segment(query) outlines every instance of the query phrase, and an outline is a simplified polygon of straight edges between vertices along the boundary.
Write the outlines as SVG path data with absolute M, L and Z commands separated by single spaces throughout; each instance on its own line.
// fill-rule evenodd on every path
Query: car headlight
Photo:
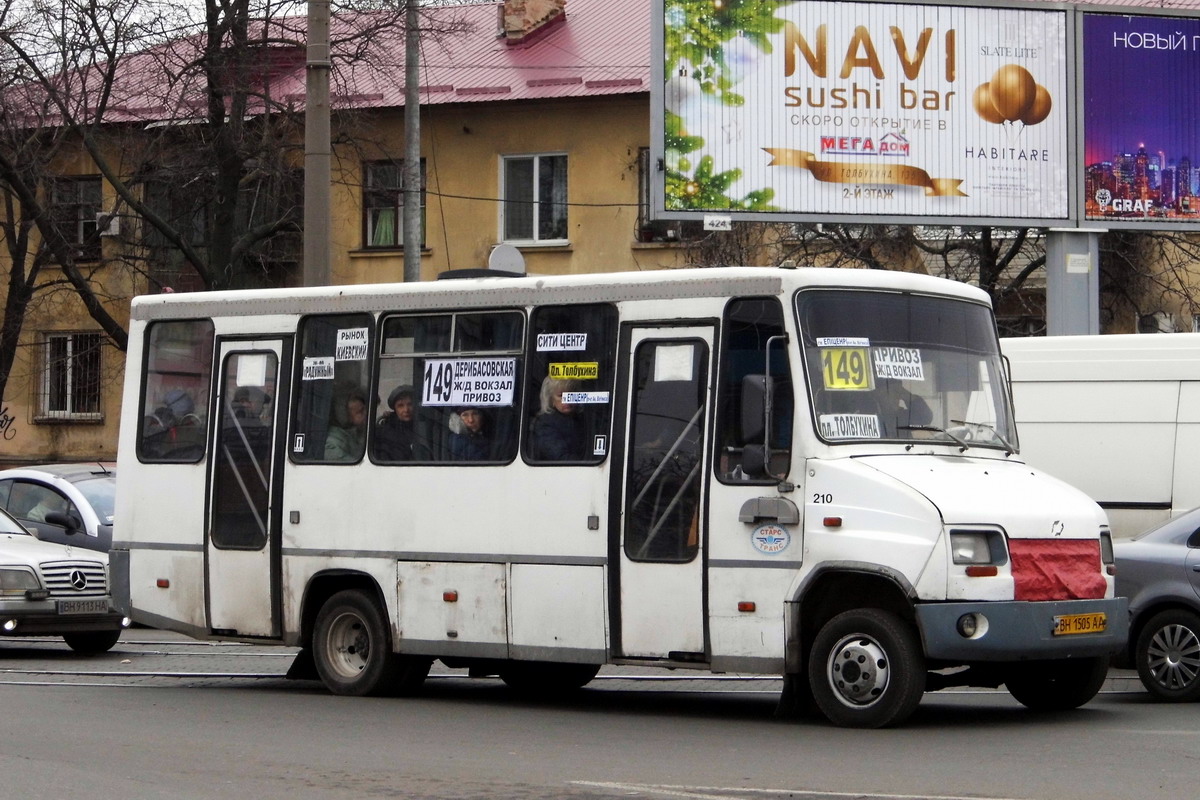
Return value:
M 972 565 L 1001 565 L 1007 563 L 1007 553 L 1002 532 L 987 530 L 951 530 L 950 541 L 953 564 Z
M 27 568 L 8 568 L 0 567 L 0 596 L 13 596 L 24 595 L 26 591 L 40 589 L 40 584 L 35 574 Z

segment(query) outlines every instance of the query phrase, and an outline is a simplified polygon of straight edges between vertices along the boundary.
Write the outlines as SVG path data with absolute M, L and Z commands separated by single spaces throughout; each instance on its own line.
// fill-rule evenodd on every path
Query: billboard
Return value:
M 686 219 L 724 213 L 744 219 L 810 221 L 878 219 L 936 224 L 1055 224 L 1071 218 L 1073 118 L 1068 113 L 1069 36 L 1067 11 L 1062 8 L 992 8 L 894 3 L 752 0 L 662 0 L 661 35 L 655 37 L 659 68 L 652 95 L 653 147 L 665 170 L 654 200 L 657 215 Z
M 1154 229 L 1200 225 L 1200 119 L 1200 20 L 1194 18 L 1083 13 L 1080 21 L 1084 78 L 1083 129 L 1083 218 L 1087 221 L 1104 221 L 1102 227 L 1136 227 Z

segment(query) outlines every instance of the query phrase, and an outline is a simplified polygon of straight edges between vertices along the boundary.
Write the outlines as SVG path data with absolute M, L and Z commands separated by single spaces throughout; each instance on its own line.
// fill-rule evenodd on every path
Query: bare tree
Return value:
M 1101 277 L 1101 323 L 1105 328 L 1122 331 L 1144 329 L 1157 330 L 1157 315 L 1178 318 L 1171 329 L 1191 329 L 1191 321 L 1200 317 L 1200 242 L 1196 234 L 1179 231 L 1158 231 L 1112 230 L 1101 237 L 1100 261 Z
M 0 0 L 0 228 L 9 265 L 8 288 L 0 330 L 0 396 L 7 381 L 28 309 L 39 294 L 66 289 L 76 294 L 112 343 L 123 351 L 128 336 L 109 305 L 129 282 L 151 289 L 208 289 L 287 284 L 296 278 L 301 250 L 304 78 L 306 43 L 304 4 L 290 0 L 204 0 L 202 6 L 155 0 Z M 352 0 L 333 4 L 334 23 L 331 29 L 335 113 L 341 117 L 343 135 L 352 139 L 364 131 L 357 121 L 379 97 L 369 88 L 391 84 L 403 58 L 405 0 Z M 54 180 L 81 171 L 101 174 L 112 191 L 99 217 L 73 237 L 53 198 Z M 452 9 L 433 17 L 422 11 L 422 36 L 431 40 L 463 30 Z
M 1031 290 L 1029 279 L 1045 267 L 1045 246 L 1041 230 L 1032 229 L 973 228 L 876 224 L 823 224 L 735 223 L 733 232 L 711 234 L 688 245 L 688 263 L 705 266 L 747 263 L 896 270 L 927 273 L 977 285 L 988 293 L 1000 314 L 1025 320 L 1044 317 L 1044 297 L 1041 284 Z

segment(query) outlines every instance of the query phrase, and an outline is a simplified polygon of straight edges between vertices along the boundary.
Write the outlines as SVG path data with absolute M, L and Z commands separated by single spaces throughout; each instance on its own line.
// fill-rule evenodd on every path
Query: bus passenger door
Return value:
M 215 394 L 217 423 L 211 464 L 206 545 L 208 619 L 211 630 L 231 635 L 274 637 L 280 633 L 280 509 L 281 477 L 292 342 L 290 338 L 263 340 L 224 340 L 219 342 L 220 375 Z
M 612 554 L 615 614 L 614 655 L 632 658 L 667 658 L 697 661 L 706 660 L 706 620 L 704 578 L 706 457 L 711 403 L 710 362 L 715 326 L 694 324 L 685 326 L 628 326 L 622 332 L 621 360 L 622 414 L 618 423 L 624 427 L 621 468 L 614 477 L 614 501 L 619 500 L 622 513 L 616 516 Z

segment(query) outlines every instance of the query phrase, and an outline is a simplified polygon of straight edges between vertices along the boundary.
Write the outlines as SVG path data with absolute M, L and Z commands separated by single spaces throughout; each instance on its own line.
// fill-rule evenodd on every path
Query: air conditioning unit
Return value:
M 120 216 L 115 213 L 101 212 L 96 214 L 96 225 L 100 236 L 118 236 L 120 232 Z

